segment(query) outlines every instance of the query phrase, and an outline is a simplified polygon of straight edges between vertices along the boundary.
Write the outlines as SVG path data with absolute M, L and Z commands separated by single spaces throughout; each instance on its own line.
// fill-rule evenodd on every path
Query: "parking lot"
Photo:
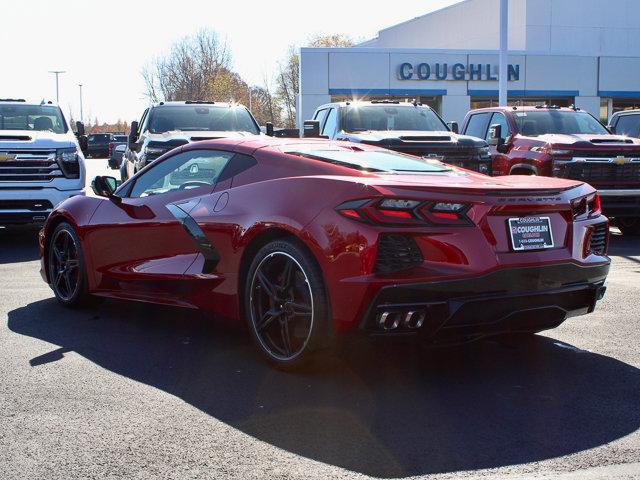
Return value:
M 606 296 L 592 315 L 570 319 L 560 327 L 522 343 L 489 340 L 462 347 L 426 351 L 408 346 L 360 345 L 298 373 L 285 373 L 266 366 L 243 331 L 221 326 L 210 319 L 187 310 L 105 300 L 100 307 L 71 311 L 59 306 L 38 273 L 36 229 L 0 230 L 0 280 L 3 323 L 0 336 L 0 478 L 216 478 L 224 474 L 240 478 L 327 478 L 436 476 L 444 478 L 555 478 L 579 470 L 583 478 L 636 478 L 640 469 L 640 379 L 638 282 L 640 278 L 640 246 L 637 240 L 613 234 L 611 244 L 612 267 Z M 88 177 L 107 170 L 105 160 L 91 160 Z

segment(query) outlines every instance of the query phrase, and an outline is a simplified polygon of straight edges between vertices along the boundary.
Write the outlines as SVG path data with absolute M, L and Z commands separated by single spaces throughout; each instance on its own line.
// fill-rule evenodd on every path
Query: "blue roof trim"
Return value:
M 508 96 L 517 97 L 532 97 L 536 96 L 545 97 L 565 97 L 578 96 L 581 94 L 576 90 L 508 90 Z M 486 89 L 488 90 L 476 89 L 468 89 L 468 95 L 473 96 L 479 96 L 498 97 L 498 90 Z
M 329 89 L 329 95 L 447 95 L 447 89 L 348 89 L 350 88 L 342 89 L 335 89 Z
M 598 96 L 603 97 L 635 97 L 640 98 L 640 91 L 612 91 L 602 90 L 598 92 Z

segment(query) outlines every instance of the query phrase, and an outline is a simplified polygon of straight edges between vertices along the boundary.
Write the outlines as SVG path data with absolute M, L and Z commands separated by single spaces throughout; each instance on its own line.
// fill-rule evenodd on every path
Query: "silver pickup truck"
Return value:
M 23 100 L 0 100 L 0 225 L 39 223 L 44 221 L 55 205 L 72 196 L 84 194 L 85 176 L 84 157 L 77 140 L 59 107 L 50 103 L 28 103 Z

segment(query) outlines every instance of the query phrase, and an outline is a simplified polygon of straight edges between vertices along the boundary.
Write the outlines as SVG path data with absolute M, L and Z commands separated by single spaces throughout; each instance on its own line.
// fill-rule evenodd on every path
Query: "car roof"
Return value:
M 152 105 L 152 108 L 183 106 L 187 105 L 190 106 L 202 106 L 225 107 L 229 107 L 234 106 L 247 108 L 245 106 L 239 103 L 233 102 L 195 101 L 165 101 L 163 102 L 159 102 Z
M 237 152 L 249 154 L 257 150 L 264 149 L 275 151 L 281 153 L 281 147 L 300 146 L 305 146 L 306 149 L 314 149 L 316 146 L 319 151 L 324 147 L 341 148 L 348 150 L 381 150 L 380 146 L 361 144 L 356 144 L 347 141 L 312 138 L 299 138 L 273 137 L 262 135 L 255 135 L 241 138 L 224 138 L 209 140 L 203 140 L 187 144 L 183 148 L 190 150 L 199 148 L 212 149 L 220 148 Z
M 0 99 L 0 106 L 10 105 L 33 106 L 47 106 L 60 107 L 57 103 L 51 101 L 29 102 L 22 99 Z
M 640 114 L 640 109 L 633 109 L 629 110 L 622 110 L 614 113 L 612 116 L 613 117 L 631 114 Z
M 331 102 L 326 104 L 320 105 L 316 110 L 324 108 L 332 107 L 361 106 L 379 106 L 383 107 L 388 106 L 411 107 L 419 107 L 432 108 L 425 104 L 409 102 L 399 101 L 383 101 L 385 100 L 377 101 L 371 101 L 351 100 L 349 101 Z
M 468 114 L 472 114 L 484 112 L 493 112 L 498 111 L 502 112 L 533 111 L 556 111 L 577 112 L 581 112 L 582 110 L 577 108 L 567 107 L 541 106 L 497 106 L 495 107 L 489 107 L 471 110 Z

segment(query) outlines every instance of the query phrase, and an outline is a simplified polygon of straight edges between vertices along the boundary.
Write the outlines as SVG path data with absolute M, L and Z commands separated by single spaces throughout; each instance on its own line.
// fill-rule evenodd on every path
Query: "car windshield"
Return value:
M 326 162 L 359 170 L 373 172 L 396 173 L 435 173 L 446 172 L 451 170 L 448 166 L 436 161 L 386 150 L 357 150 L 335 149 L 300 149 L 292 148 L 284 152 L 289 154 Z
M 522 135 L 529 136 L 536 136 L 548 134 L 600 134 L 605 135 L 609 133 L 604 126 L 589 114 L 585 112 L 543 110 L 541 111 L 519 111 L 514 112 L 514 117 L 519 131 Z
M 431 109 L 425 107 L 384 105 L 366 106 L 350 105 L 345 108 L 344 117 L 344 130 L 349 132 L 391 130 L 436 131 L 449 130 L 443 122 Z
M 244 107 L 232 106 L 219 106 L 185 105 L 183 106 L 166 106 L 153 109 L 150 116 L 149 129 L 150 133 L 163 133 L 169 131 L 240 131 L 258 134 L 260 130 L 248 111 Z
M 59 107 L 48 105 L 0 105 L 0 130 L 18 130 L 49 131 L 60 134 L 66 133 L 68 129 Z

